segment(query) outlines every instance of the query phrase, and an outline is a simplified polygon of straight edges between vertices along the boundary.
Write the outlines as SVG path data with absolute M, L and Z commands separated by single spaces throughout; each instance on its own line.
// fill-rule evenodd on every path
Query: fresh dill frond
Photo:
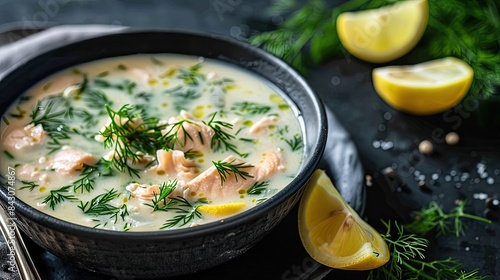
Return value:
M 235 153 L 239 156 L 244 158 L 249 155 L 245 153 L 241 153 L 237 150 L 237 146 L 230 142 L 236 137 L 225 130 L 229 130 L 233 129 L 233 125 L 231 123 L 225 122 L 219 120 L 215 120 L 215 115 L 216 117 L 217 111 L 211 115 L 209 122 L 202 121 L 204 124 L 210 127 L 214 131 L 214 135 L 212 136 L 211 143 L 211 148 L 216 152 L 224 148 L 227 151 L 231 151 Z
M 175 226 L 181 227 L 187 224 L 197 218 L 201 218 L 202 216 L 198 209 L 201 204 L 207 202 L 203 200 L 198 200 L 197 203 L 191 204 L 186 198 L 178 196 L 180 197 L 171 198 L 171 200 L 175 202 L 175 207 L 170 207 L 169 211 L 170 210 L 175 210 L 176 215 L 172 218 L 167 220 L 159 229 L 171 228 Z
M 172 149 L 170 150 L 176 149 L 176 146 L 183 147 L 186 145 L 188 140 L 194 141 L 193 137 L 189 133 L 184 125 L 184 124 L 188 124 L 196 126 L 199 125 L 190 120 L 186 119 L 183 119 L 167 125 L 166 128 L 167 131 L 158 139 L 158 141 L 163 149 Z M 200 141 L 203 141 L 203 137 L 199 137 Z
M 386 228 L 386 232 L 382 236 L 388 245 L 390 253 L 390 258 L 387 264 L 381 267 L 371 271 L 368 277 L 369 280 L 384 279 L 398 280 L 399 279 L 427 279 L 431 280 L 446 279 L 469 279 L 473 280 L 486 279 L 490 277 L 478 275 L 478 270 L 468 271 L 463 271 L 463 265 L 457 260 L 450 258 L 442 260 L 433 260 L 429 261 L 425 260 L 426 249 L 430 243 L 426 236 L 437 229 L 437 235 L 448 234 L 452 233 L 456 235 L 463 234 L 464 230 L 461 219 L 467 218 L 483 222 L 490 223 L 490 221 L 480 217 L 463 212 L 465 205 L 465 200 L 454 209 L 449 213 L 445 213 L 439 204 L 432 202 L 428 206 L 417 212 L 415 221 L 407 225 L 403 226 L 395 222 L 395 233 L 392 227 L 392 221 L 382 221 Z
M 42 202 L 44 204 L 49 203 L 49 206 L 53 211 L 57 205 L 58 204 L 63 202 L 67 200 L 68 201 L 75 201 L 79 200 L 73 195 L 69 193 L 72 187 L 71 185 L 67 185 L 55 190 L 50 190 L 50 192 L 48 196 L 46 196 Z
M 69 127 L 66 125 L 67 121 L 73 117 L 73 109 L 68 100 L 61 95 L 50 95 L 38 101 L 35 108 L 32 112 L 30 116 L 32 120 L 31 120 L 30 124 L 37 125 L 41 125 L 46 133 L 53 139 L 69 139 L 71 131 Z
M 266 105 L 256 103 L 252 102 L 245 101 L 243 102 L 237 102 L 232 105 L 231 110 L 236 111 L 234 112 L 238 115 L 244 116 L 251 115 L 265 114 L 271 110 L 271 107 Z
M 86 214 L 98 216 L 103 215 L 112 215 L 119 211 L 121 207 L 117 207 L 108 203 L 112 201 L 112 200 L 120 196 L 121 193 L 114 189 L 111 190 L 99 195 L 84 203 L 80 200 L 80 205 L 77 206 Z
M 84 91 L 81 95 L 87 107 L 92 109 L 98 112 L 98 115 L 104 115 L 106 114 L 106 110 L 105 105 L 112 106 L 113 102 L 107 98 L 106 94 L 102 91 L 97 89 L 91 89 Z
M 292 151 L 297 151 L 303 148 L 303 141 L 301 136 L 299 135 L 294 135 L 293 138 L 289 139 L 285 139 L 285 141 L 290 147 Z
M 151 204 L 144 203 L 144 205 L 148 206 L 153 208 L 153 212 L 158 210 L 162 211 L 166 211 L 171 207 L 176 204 L 176 200 L 170 200 L 168 197 L 175 189 L 177 187 L 177 183 L 178 183 L 177 179 L 176 179 L 168 181 L 164 182 L 163 182 L 159 189 L 159 193 L 157 194 L 155 193 Z
M 141 157 L 133 150 L 130 144 L 130 135 L 133 135 L 137 130 L 137 126 L 134 126 L 133 120 L 135 116 L 133 113 L 132 107 L 126 104 L 117 111 L 112 110 L 109 106 L 105 105 L 108 115 L 110 119 L 110 123 L 105 130 L 99 133 L 104 137 L 104 147 L 113 149 L 114 154 L 108 162 L 109 165 L 121 172 L 127 171 L 130 176 L 135 176 L 139 177 L 139 171 L 130 165 L 135 164 Z M 130 159 L 131 164 L 128 163 Z
M 20 182 L 24 185 L 21 187 L 20 186 L 20 190 L 27 189 L 29 189 L 30 192 L 34 190 L 35 188 L 39 187 L 39 184 L 37 182 L 33 181 L 27 181 L 23 180 Z
M 253 168 L 254 166 L 245 162 L 235 163 L 235 159 L 232 160 L 228 162 L 222 161 L 212 161 L 212 162 L 219 174 L 221 179 L 221 185 L 222 185 L 226 182 L 227 176 L 233 174 L 237 183 L 238 180 L 238 176 L 239 177 L 244 180 L 245 180 L 250 177 L 254 177 L 242 169 L 244 169 Z
M 269 182 L 270 181 L 264 181 L 260 182 L 256 182 L 247 190 L 247 194 L 252 195 L 259 195 L 263 194 L 268 190 Z
M 94 189 L 95 179 L 96 177 L 107 176 L 111 175 L 112 171 L 105 168 L 105 164 L 101 161 L 94 165 L 95 166 L 84 165 L 83 169 L 80 174 L 80 178 L 74 181 L 72 185 L 73 186 L 73 190 L 76 194 L 78 192 L 83 193 L 84 191 L 89 192 Z
M 448 234 L 453 234 L 456 236 L 464 235 L 465 227 L 462 220 L 465 219 L 471 219 L 487 223 L 491 223 L 491 221 L 487 219 L 473 215 L 465 213 L 465 208 L 467 204 L 467 200 L 461 200 L 453 210 L 449 213 L 444 213 L 441 206 L 437 202 L 433 201 L 426 207 L 415 213 L 415 218 L 413 222 L 405 226 L 406 230 L 421 236 L 424 236 L 433 230 L 437 230 L 437 236 L 440 236 Z

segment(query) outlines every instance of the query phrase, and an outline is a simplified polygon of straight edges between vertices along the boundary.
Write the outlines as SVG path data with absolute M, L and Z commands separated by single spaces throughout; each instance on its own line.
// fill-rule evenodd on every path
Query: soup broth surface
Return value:
M 31 88 L 10 107 L 2 118 L 0 139 L 1 147 L 0 162 L 3 184 L 14 189 L 16 197 L 37 209 L 55 217 L 85 226 L 122 231 L 151 231 L 190 227 L 223 219 L 254 207 L 277 193 L 293 179 L 302 162 L 304 146 L 300 119 L 296 109 L 281 92 L 259 77 L 247 71 L 219 61 L 190 56 L 162 54 L 110 58 L 79 65 L 52 75 Z

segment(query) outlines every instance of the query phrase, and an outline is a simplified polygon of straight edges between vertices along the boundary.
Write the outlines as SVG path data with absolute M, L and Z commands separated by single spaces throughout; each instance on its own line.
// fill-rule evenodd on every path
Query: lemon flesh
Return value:
M 473 69 L 466 63 L 458 58 L 448 57 L 414 65 L 406 66 L 391 66 L 375 68 L 372 73 L 374 87 L 379 96 L 395 109 L 417 115 L 428 115 L 444 111 L 454 106 L 462 100 L 467 93 L 471 85 L 474 74 Z
M 428 19 L 428 5 L 427 0 L 409 0 L 396 3 L 392 5 L 386 6 L 376 9 L 366 10 L 355 12 L 345 12 L 340 14 L 337 18 L 337 33 L 342 44 L 349 53 L 365 61 L 376 63 L 384 63 L 401 57 L 410 51 L 418 42 L 421 38 L 427 25 Z
M 246 205 L 246 203 L 242 202 L 239 202 L 235 203 L 218 204 L 212 205 L 202 205 L 198 207 L 198 211 L 203 214 L 207 214 L 215 216 L 228 216 L 233 215 L 239 212 L 241 212 Z
M 333 268 L 349 270 L 368 270 L 378 268 L 389 261 L 389 250 L 387 245 L 380 234 L 362 219 L 343 199 L 336 189 L 328 176 L 323 170 L 316 170 L 307 186 L 299 205 L 298 222 L 300 238 L 308 254 L 319 263 Z

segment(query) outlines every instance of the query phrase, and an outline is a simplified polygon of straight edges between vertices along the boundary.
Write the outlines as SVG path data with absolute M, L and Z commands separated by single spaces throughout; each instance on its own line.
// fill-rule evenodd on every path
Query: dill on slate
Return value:
M 390 259 L 388 263 L 381 267 L 371 271 L 368 277 L 369 280 L 384 279 L 427 279 L 431 280 L 438 279 L 468 279 L 472 280 L 489 279 L 489 277 L 478 275 L 478 269 L 467 272 L 463 270 L 463 265 L 457 260 L 450 258 L 439 260 L 425 260 L 425 250 L 430 244 L 426 236 L 437 231 L 437 236 L 444 234 L 454 234 L 457 236 L 464 235 L 464 230 L 463 219 L 470 219 L 487 223 L 492 222 L 481 217 L 465 213 L 466 201 L 462 200 L 458 204 L 450 213 L 445 213 L 439 204 L 432 202 L 421 210 L 416 212 L 416 217 L 413 222 L 404 226 L 395 223 L 395 233 L 393 229 L 391 221 L 382 221 L 387 231 L 381 235 L 389 246 L 390 255 Z
M 453 56 L 461 59 L 468 63 L 474 70 L 475 74 L 473 82 L 469 92 L 472 96 L 486 100 L 499 94 L 497 88 L 500 84 L 500 42 L 499 38 L 500 20 L 498 3 L 493 0 L 474 1 L 452 0 L 429 0 L 429 20 L 427 28 L 416 50 L 420 62 L 448 56 Z M 395 3 L 402 0 L 353 0 L 347 1 L 337 6 L 332 6 L 325 0 L 308 0 L 303 5 L 301 1 L 293 0 L 275 0 L 269 10 L 269 16 L 285 16 L 284 20 L 272 30 L 253 35 L 248 39 L 252 44 L 259 45 L 268 51 L 282 58 L 304 74 L 310 68 L 335 57 L 339 57 L 349 55 L 340 43 L 336 29 L 336 20 L 339 14 L 343 12 L 377 8 Z

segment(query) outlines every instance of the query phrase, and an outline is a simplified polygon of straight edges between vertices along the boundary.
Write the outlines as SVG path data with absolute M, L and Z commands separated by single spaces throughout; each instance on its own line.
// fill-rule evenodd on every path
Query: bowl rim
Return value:
M 89 41 L 99 40 L 116 36 L 138 36 L 142 34 L 153 33 L 185 35 L 215 40 L 220 43 L 232 45 L 240 49 L 253 52 L 260 58 L 277 66 L 283 70 L 300 84 L 302 90 L 311 100 L 315 109 L 314 113 L 319 124 L 317 142 L 312 144 L 310 160 L 304 163 L 299 171 L 289 183 L 280 191 L 280 195 L 273 195 L 262 203 L 243 212 L 227 218 L 194 227 L 176 229 L 149 231 L 135 231 L 127 232 L 88 227 L 57 218 L 36 209 L 16 197 L 13 204 L 15 208 L 14 213 L 18 212 L 24 216 L 48 228 L 56 228 L 58 232 L 67 233 L 90 238 L 99 235 L 100 239 L 112 240 L 116 238 L 124 238 L 130 241 L 147 241 L 143 238 L 151 238 L 162 241 L 197 238 L 213 234 L 241 226 L 252 220 L 257 220 L 295 194 L 310 178 L 321 158 L 326 145 L 327 135 L 327 120 L 324 105 L 318 96 L 312 89 L 301 75 L 288 64 L 279 58 L 258 47 L 225 35 L 206 32 L 179 29 L 133 28 L 127 28 L 88 37 L 55 47 L 20 61 L 7 70 L 0 78 L 0 84 L 9 76 L 23 70 L 33 59 L 43 56 L 49 56 L 62 49 L 74 47 Z M 7 204 L 9 199 L 6 186 L 0 186 L 0 204 Z M 247 68 L 247 70 L 266 79 L 263 75 Z

